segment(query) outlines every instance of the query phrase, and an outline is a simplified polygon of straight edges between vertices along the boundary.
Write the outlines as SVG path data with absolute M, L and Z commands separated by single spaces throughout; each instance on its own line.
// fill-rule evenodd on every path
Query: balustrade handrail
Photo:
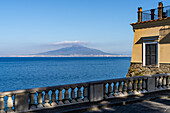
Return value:
M 73 87 L 82 86 L 80 85 L 86 86 L 90 83 L 88 82 L 84 82 L 82 83 L 69 84 L 63 85 L 52 86 L 42 87 L 37 88 L 23 89 L 19 90 L 7 91 L 0 92 L 0 96 L 12 94 L 25 93 L 39 91 L 47 90 L 56 89 L 68 88 Z

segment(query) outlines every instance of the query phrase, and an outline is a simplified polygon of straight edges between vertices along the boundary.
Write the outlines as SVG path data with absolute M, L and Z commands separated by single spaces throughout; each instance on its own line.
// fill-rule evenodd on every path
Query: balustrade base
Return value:
M 36 109 L 36 106 L 35 105 L 31 105 L 30 109 Z
M 83 102 L 83 100 L 81 99 L 77 99 L 77 102 Z
M 127 92 L 123 92 L 123 96 L 124 94 L 125 96 L 129 94 Z
M 163 85 L 163 89 L 166 89 L 168 87 L 164 86 Z
M 113 95 L 111 94 L 109 94 L 108 97 L 113 97 Z
M 16 113 L 12 110 L 7 110 L 7 113 Z
M 84 102 L 89 101 L 88 98 L 84 98 L 83 100 Z
M 42 104 L 38 104 L 37 106 L 38 108 L 42 108 L 44 106 Z
M 50 104 L 49 103 L 45 103 L 44 106 L 45 107 L 50 107 Z
M 52 102 L 51 105 L 52 106 L 57 106 L 56 102 Z
M 120 95 L 116 94 L 118 93 L 114 93 L 113 96 L 115 96 L 115 97 Z
M 65 100 L 64 103 L 65 104 L 69 104 L 71 102 L 69 100 Z
M 72 102 L 70 103 L 74 103 L 78 102 L 74 99 L 70 101 Z
M 61 100 L 60 102 L 59 100 L 58 105 L 63 105 L 64 104 Z
M 138 94 L 138 92 L 137 91 L 133 91 L 133 94 Z
M 124 94 L 121 92 L 118 93 L 119 96 L 123 96 Z
M 128 95 L 133 95 L 135 93 L 131 91 L 130 92 L 129 90 Z
M 3 110 L 0 110 L 0 113 L 7 113 Z
M 147 93 L 149 91 L 144 90 L 143 89 L 141 93 Z

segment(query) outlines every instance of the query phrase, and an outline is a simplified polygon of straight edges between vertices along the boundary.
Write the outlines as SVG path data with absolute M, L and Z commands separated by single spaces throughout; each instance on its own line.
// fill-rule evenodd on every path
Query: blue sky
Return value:
M 0 0 L 0 56 L 7 55 L 17 55 L 32 54 L 60 48 L 64 45 L 65 46 L 71 43 L 75 43 L 82 44 L 86 46 L 102 50 L 106 52 L 116 53 L 121 54 L 131 54 L 134 33 L 130 24 L 137 21 L 137 9 L 140 5 L 145 10 L 158 7 L 158 3 L 161 0 L 117 0 L 119 1 L 111 0 Z M 170 4 L 170 0 L 162 0 L 165 6 Z

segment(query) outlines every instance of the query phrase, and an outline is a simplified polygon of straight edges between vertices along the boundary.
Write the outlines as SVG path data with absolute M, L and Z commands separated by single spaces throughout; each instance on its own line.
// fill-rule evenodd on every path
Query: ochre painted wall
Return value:
M 162 26 L 160 27 L 149 28 L 141 29 L 136 29 L 135 32 L 133 46 L 132 55 L 131 62 L 136 63 L 142 63 L 142 56 L 143 58 L 142 54 L 143 50 L 142 51 L 143 46 L 142 48 L 142 42 L 140 42 L 141 37 L 146 37 L 155 36 L 159 36 L 159 31 L 162 27 Z M 140 43 L 137 43 L 138 42 Z
M 159 48 L 160 46 L 159 52 L 160 50 L 159 55 L 159 63 L 170 63 L 170 44 L 160 44 L 160 45 Z M 170 37 L 169 38 L 170 40 Z
M 143 47 L 141 37 L 147 37 L 156 36 L 160 36 L 159 41 L 160 42 L 159 45 L 159 63 L 170 63 L 170 32 L 169 30 L 166 36 L 161 36 L 160 33 L 160 29 L 166 28 L 170 28 L 170 19 L 167 20 L 154 22 L 153 22 L 141 24 L 133 25 L 133 29 L 135 33 L 134 34 L 134 38 L 132 54 L 131 62 L 134 63 L 142 63 L 143 61 L 142 62 L 143 58 L 142 60 L 143 54 L 142 56 L 143 51 L 142 49 Z M 162 40 L 163 38 L 163 42 Z

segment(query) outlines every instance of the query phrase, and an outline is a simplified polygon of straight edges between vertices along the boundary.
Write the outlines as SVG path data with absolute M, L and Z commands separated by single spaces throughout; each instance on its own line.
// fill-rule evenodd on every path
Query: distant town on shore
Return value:
M 0 56 L 1 57 L 130 57 L 130 55 L 125 55 L 117 54 L 107 53 L 97 49 L 94 49 L 78 45 L 74 45 L 74 46 L 62 48 L 60 49 L 49 51 L 44 52 L 35 54 L 25 55 L 14 55 L 4 56 Z

